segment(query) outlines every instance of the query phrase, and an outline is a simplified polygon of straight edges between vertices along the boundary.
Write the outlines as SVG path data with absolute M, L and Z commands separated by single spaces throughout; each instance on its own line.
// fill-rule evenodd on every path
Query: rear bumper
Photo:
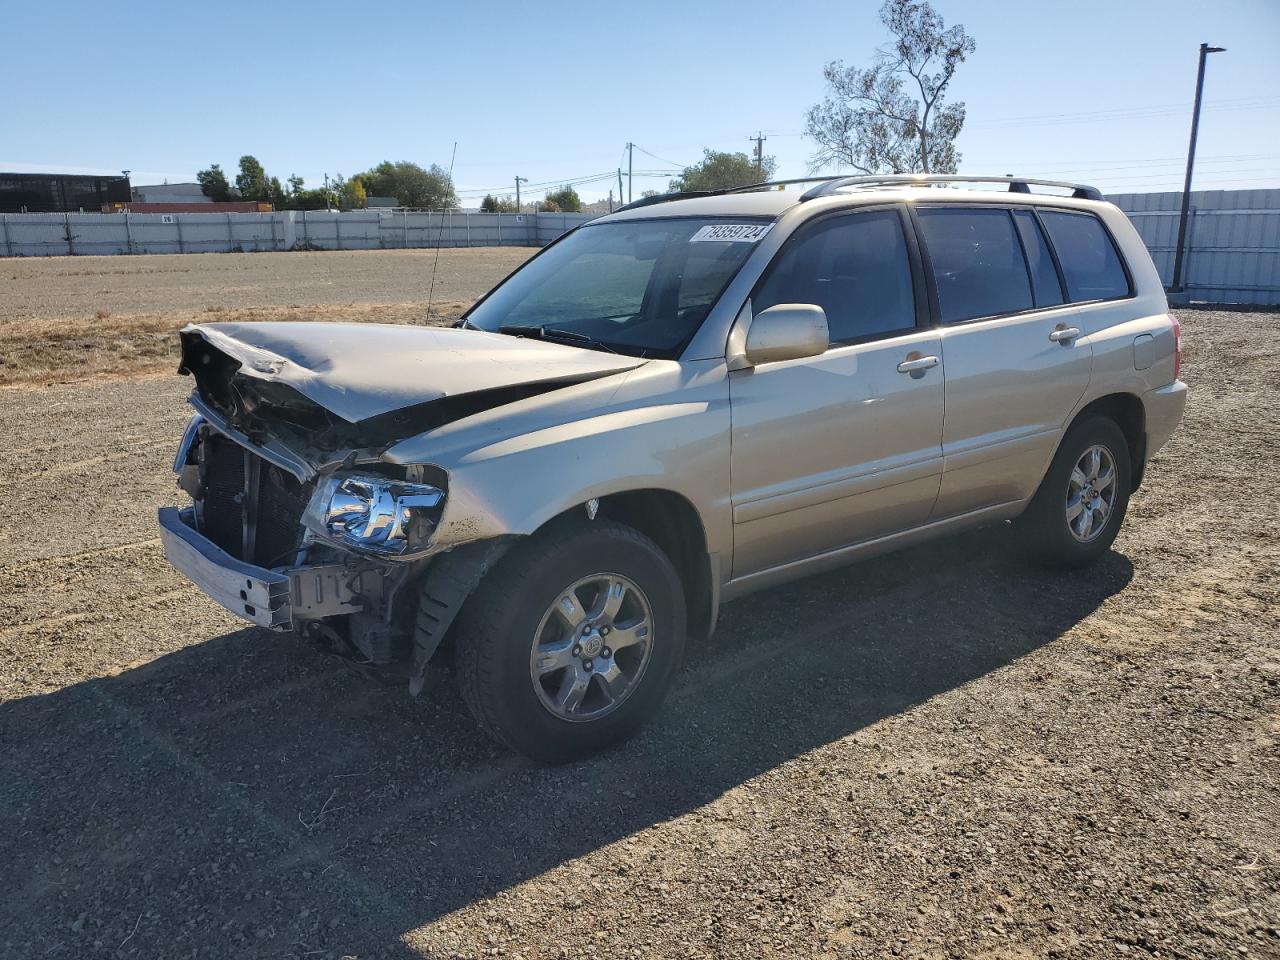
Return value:
M 1146 427 L 1146 455 L 1149 459 L 1169 440 L 1182 418 L 1187 399 L 1188 386 L 1180 380 L 1150 391 L 1143 395 Z
M 159 509 L 158 518 L 165 556 L 173 567 L 183 574 L 210 597 L 232 613 L 258 626 L 279 630 L 288 629 L 292 623 L 290 576 L 251 565 L 233 557 L 193 528 L 193 511 L 170 507 Z

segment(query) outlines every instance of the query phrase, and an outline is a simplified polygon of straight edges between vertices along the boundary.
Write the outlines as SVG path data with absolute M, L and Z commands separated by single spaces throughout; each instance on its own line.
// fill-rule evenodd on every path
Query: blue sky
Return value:
M 241 153 L 253 153 L 273 175 L 299 174 L 316 186 L 325 172 L 352 174 L 387 158 L 448 166 L 454 141 L 458 143 L 454 177 L 460 192 L 509 187 L 517 173 L 536 183 L 577 179 L 625 167 L 623 145 L 634 140 L 636 171 L 657 171 L 696 161 L 703 147 L 749 151 L 748 135 L 762 128 L 782 176 L 803 176 L 812 146 L 801 134 L 805 109 L 822 97 L 822 66 L 832 58 L 865 65 L 885 38 L 874 2 L 813 0 L 794 7 L 744 2 L 700 2 L 654 7 L 590 3 L 241 3 L 15 3 L 6 3 L 0 75 L 0 170 L 134 171 L 133 183 L 185 180 L 213 161 L 232 171 Z M 962 22 L 978 47 L 956 76 L 951 97 L 967 102 L 969 119 L 959 140 L 963 171 L 1084 180 L 1112 192 L 1180 189 L 1199 42 L 1228 47 L 1209 61 L 1195 187 L 1247 188 L 1280 185 L 1280 0 L 1168 0 L 993 3 L 934 0 L 947 23 Z M 635 191 L 665 186 L 666 174 L 635 178 Z M 581 184 L 584 198 L 601 197 L 616 181 Z

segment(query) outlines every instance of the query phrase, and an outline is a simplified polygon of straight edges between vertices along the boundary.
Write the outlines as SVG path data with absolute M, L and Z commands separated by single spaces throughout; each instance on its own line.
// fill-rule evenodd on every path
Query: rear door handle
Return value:
M 1070 327 L 1064 327 L 1053 330 L 1049 335 L 1049 339 L 1054 342 L 1063 343 L 1069 343 L 1079 337 L 1081 333 L 1080 328 Z
M 937 366 L 940 362 L 938 356 L 924 356 L 905 360 L 897 365 L 897 371 L 901 373 L 910 373 L 927 370 Z

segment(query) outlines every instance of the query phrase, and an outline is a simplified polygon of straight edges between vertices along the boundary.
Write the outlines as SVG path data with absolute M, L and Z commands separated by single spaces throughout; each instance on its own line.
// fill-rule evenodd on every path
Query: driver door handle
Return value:
M 1063 343 L 1069 343 L 1079 337 L 1081 333 L 1080 329 L 1075 327 L 1064 327 L 1053 330 L 1049 335 L 1049 339 L 1054 342 Z
M 923 371 L 937 366 L 941 360 L 936 356 L 924 356 L 916 358 L 904 360 L 897 365 L 897 371 L 901 373 L 910 373 L 918 371 Z

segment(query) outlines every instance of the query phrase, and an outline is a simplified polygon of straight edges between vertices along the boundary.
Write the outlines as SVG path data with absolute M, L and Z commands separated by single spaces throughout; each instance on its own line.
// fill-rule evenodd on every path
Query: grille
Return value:
M 245 471 L 245 457 L 242 448 L 216 435 L 206 434 L 204 445 L 206 487 L 204 491 L 202 516 L 203 534 L 224 550 L 239 559 L 243 550 L 243 502 Z
M 202 513 L 202 532 L 219 547 L 236 558 L 269 568 L 291 564 L 302 539 L 301 517 L 310 491 L 293 477 L 241 447 L 210 432 L 204 440 L 205 484 Z M 252 556 L 244 557 L 245 500 L 256 505 L 257 524 Z M 246 498 L 246 467 L 256 466 L 257 488 Z

